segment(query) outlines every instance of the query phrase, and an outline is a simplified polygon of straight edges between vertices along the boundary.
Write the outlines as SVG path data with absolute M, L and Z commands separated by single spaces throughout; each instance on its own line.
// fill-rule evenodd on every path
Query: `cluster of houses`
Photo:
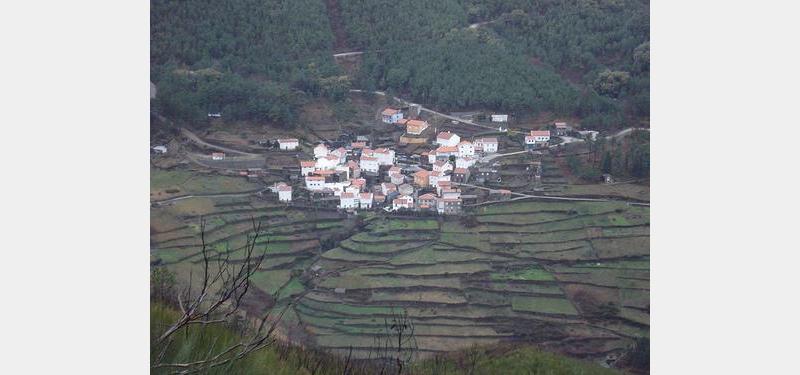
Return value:
M 300 160 L 300 174 L 305 188 L 314 202 L 323 201 L 349 211 L 381 208 L 387 211 L 408 210 L 437 212 L 441 214 L 457 214 L 461 212 L 464 199 L 471 196 L 462 196 L 459 184 L 467 183 L 472 179 L 480 183 L 501 181 L 498 169 L 489 166 L 479 167 L 475 166 L 481 156 L 498 152 L 499 147 L 498 138 L 486 137 L 468 140 L 449 130 L 437 133 L 432 148 L 413 156 L 411 164 L 404 161 L 409 159 L 390 148 L 370 148 L 369 139 L 360 137 L 346 142 L 319 143 L 313 149 L 313 160 Z M 430 126 L 425 120 L 405 119 L 402 110 L 387 107 L 381 113 L 382 122 L 397 126 L 404 126 L 406 134 L 419 135 Z M 535 130 L 525 137 L 525 144 L 530 148 L 546 147 L 551 137 L 551 130 Z M 292 186 L 279 182 L 272 188 L 281 202 L 292 202 Z M 298 139 L 279 139 L 280 150 L 296 150 L 299 146 Z M 565 135 L 567 130 L 566 123 L 555 123 L 554 135 Z M 510 190 L 497 190 L 490 193 L 501 200 L 510 197 Z M 508 118 L 497 118 L 502 121 Z
M 304 186 L 314 200 L 338 200 L 338 208 L 349 210 L 361 210 L 382 207 L 385 211 L 407 210 L 434 211 L 440 214 L 456 214 L 461 212 L 463 202 L 460 189 L 452 183 L 466 183 L 470 177 L 470 170 L 481 154 L 498 152 L 498 140 L 494 138 L 479 138 L 472 141 L 462 140 L 458 134 L 450 132 L 442 132 L 436 135 L 436 148 L 422 153 L 416 165 L 398 164 L 395 151 L 389 148 L 370 148 L 367 141 L 352 142 L 346 147 L 331 148 L 323 142 L 313 148 L 314 160 L 300 160 L 300 173 L 304 181 Z M 272 190 L 278 193 L 280 202 L 292 202 L 292 187 L 280 182 Z M 402 112 L 383 111 L 385 121 L 402 121 Z

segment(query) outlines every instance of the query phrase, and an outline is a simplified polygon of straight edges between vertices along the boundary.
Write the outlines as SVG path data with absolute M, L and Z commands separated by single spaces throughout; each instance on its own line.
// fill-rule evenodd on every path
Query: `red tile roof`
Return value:
M 315 161 L 300 161 L 301 168 L 302 167 L 314 167 L 315 165 Z
M 441 132 L 437 135 L 437 139 L 443 139 L 448 140 L 452 138 L 455 134 L 456 133 L 446 132 Z
M 385 115 L 390 116 L 398 113 L 399 111 L 399 110 L 391 108 L 387 108 L 382 111 L 382 115 Z
M 550 136 L 550 131 L 546 130 L 532 130 L 530 134 L 530 135 L 535 137 L 538 136 Z

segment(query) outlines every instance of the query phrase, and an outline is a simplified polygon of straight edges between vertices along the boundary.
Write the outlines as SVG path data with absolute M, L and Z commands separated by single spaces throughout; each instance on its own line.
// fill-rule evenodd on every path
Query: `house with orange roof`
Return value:
M 302 161 L 301 159 L 300 163 L 301 171 L 301 176 L 307 176 L 314 172 L 316 166 L 316 162 L 314 161 Z
M 429 184 L 429 177 L 431 172 L 423 169 L 418 171 L 413 174 L 414 180 L 414 184 L 420 187 L 427 187 Z
M 546 146 L 550 139 L 550 131 L 546 130 L 532 130 L 529 135 L 525 137 L 525 142 L 528 148 L 534 148 L 539 147 Z
M 431 209 L 436 209 L 436 202 L 437 198 L 434 194 L 430 193 L 426 193 L 418 197 L 417 206 L 420 209 L 426 210 Z
M 276 188 L 278 195 L 279 201 L 284 202 L 291 202 L 292 200 L 292 187 L 284 183 L 279 183 Z
M 393 200 L 392 205 L 392 206 L 394 210 L 403 209 L 413 209 L 414 207 L 414 202 L 413 197 L 409 196 L 401 196 Z
M 419 135 L 430 126 L 427 121 L 417 120 L 410 120 L 406 122 L 406 133 L 414 135 Z

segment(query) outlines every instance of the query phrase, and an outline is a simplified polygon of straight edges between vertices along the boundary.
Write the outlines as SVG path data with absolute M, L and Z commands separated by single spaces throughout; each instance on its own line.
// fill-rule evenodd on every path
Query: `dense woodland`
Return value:
M 574 155 L 567 158 L 568 165 L 572 173 L 587 181 L 596 182 L 602 180 L 602 175 L 607 173 L 617 177 L 650 178 L 650 132 L 643 130 L 633 130 L 629 137 L 618 139 L 614 138 L 608 139 L 600 137 L 595 141 L 587 140 L 589 153 L 584 159 Z
M 260 123 L 269 122 L 291 126 L 297 116 L 297 109 L 303 97 L 298 91 L 312 95 L 342 95 L 341 90 L 349 88 L 349 83 L 339 79 L 339 71 L 330 54 L 333 40 L 325 6 L 322 0 L 197 0 L 175 1 L 153 0 L 151 6 L 151 78 L 159 87 L 159 98 L 155 104 L 156 108 L 169 117 L 185 121 L 195 121 L 206 116 L 207 112 L 221 111 L 227 120 L 248 120 Z M 209 68 L 221 74 L 207 74 Z
M 319 95 L 341 100 L 350 87 L 387 90 L 442 109 L 485 108 L 523 114 L 546 112 L 581 118 L 582 125 L 599 129 L 637 125 L 649 117 L 649 3 L 645 0 L 345 0 L 337 1 L 349 49 L 366 51 L 357 77 L 344 77 L 332 58 L 333 32 L 324 0 L 193 0 L 175 1 L 151 0 L 151 52 L 152 80 L 158 85 L 160 97 L 172 92 L 183 98 L 159 99 L 154 106 L 168 117 L 189 121 L 215 110 L 224 111 L 225 118 L 293 125 L 297 109 L 304 99 Z M 250 104 L 238 103 L 238 94 L 256 86 Z M 221 74 L 212 78 L 202 74 L 185 74 L 211 68 Z M 481 23 L 472 29 L 470 23 Z

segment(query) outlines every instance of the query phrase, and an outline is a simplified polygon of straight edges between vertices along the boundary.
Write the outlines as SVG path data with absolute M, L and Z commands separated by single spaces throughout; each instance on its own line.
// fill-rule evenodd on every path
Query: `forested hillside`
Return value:
M 389 89 L 410 96 L 415 100 L 449 109 L 479 106 L 511 111 L 552 112 L 584 118 L 588 125 L 596 127 L 617 126 L 624 122 L 623 113 L 631 117 L 649 116 L 649 16 L 647 3 L 635 0 L 508 1 L 490 0 L 444 0 L 433 2 L 421 0 L 350 0 L 340 2 L 349 40 L 359 47 L 373 52 L 365 57 L 362 74 L 357 82 L 367 88 Z
M 482 108 L 532 115 L 543 112 L 580 118 L 585 127 L 602 128 L 637 125 L 649 118 L 649 1 L 640 0 L 340 0 L 327 4 L 337 10 L 350 49 L 365 51 L 358 74 L 345 78 L 331 56 L 334 37 L 325 0 L 195 0 L 175 1 L 153 0 L 151 10 L 151 62 L 154 80 L 162 93 L 173 92 L 187 96 L 184 103 L 158 101 L 155 106 L 166 115 L 187 121 L 200 118 L 206 111 L 223 110 L 235 120 L 267 121 L 290 126 L 296 117 L 296 109 L 305 97 L 323 95 L 340 100 L 352 85 L 359 88 L 388 90 L 420 102 L 446 110 Z M 174 77 L 175 70 L 193 71 L 210 68 L 223 74 L 215 79 L 232 77 L 239 87 L 214 82 L 207 76 L 191 74 Z M 251 89 L 246 79 L 266 85 L 255 94 L 257 105 L 230 104 L 239 101 L 237 94 Z M 220 89 L 202 91 L 198 88 L 222 85 Z
M 222 111 L 227 119 L 236 120 L 268 121 L 291 126 L 299 100 L 293 88 L 312 94 L 326 94 L 338 87 L 339 81 L 329 77 L 337 77 L 339 71 L 331 56 L 332 37 L 325 6 L 322 0 L 198 0 L 176 1 L 152 0 L 151 5 L 151 58 L 152 78 L 158 85 L 162 100 L 157 103 L 158 108 L 168 116 L 187 121 L 196 120 L 205 116 L 207 111 Z M 201 69 L 211 68 L 222 74 L 203 74 Z M 197 70 L 201 70 L 201 74 L 190 74 Z

